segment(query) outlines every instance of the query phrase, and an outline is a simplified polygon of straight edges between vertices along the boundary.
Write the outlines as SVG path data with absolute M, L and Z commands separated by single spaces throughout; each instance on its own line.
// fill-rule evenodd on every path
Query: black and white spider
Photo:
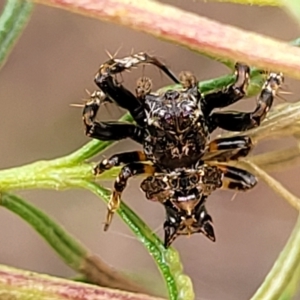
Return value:
M 239 112 L 235 111 L 215 112 L 215 108 L 223 108 L 236 102 L 244 97 L 249 83 L 249 67 L 238 62 L 235 67 L 235 82 L 222 90 L 203 96 L 198 87 L 198 81 L 194 75 L 189 72 L 182 72 L 178 79 L 168 68 L 155 58 L 143 53 L 139 53 L 121 59 L 112 58 L 101 66 L 95 78 L 95 82 L 100 89 L 94 92 L 84 106 L 83 119 L 87 136 L 101 140 L 118 140 L 129 138 L 143 145 L 143 150 L 116 154 L 107 159 L 102 160 L 95 168 L 95 174 L 99 174 L 115 166 L 124 165 L 115 181 L 112 196 L 110 200 L 104 230 L 108 229 L 114 213 L 119 207 L 121 195 L 130 177 L 143 174 L 148 177 L 142 182 L 141 187 L 147 198 L 162 203 L 166 210 L 166 220 L 164 224 L 165 238 L 165 247 L 169 247 L 178 235 L 189 235 L 200 231 L 214 242 L 215 236 L 210 215 L 205 211 L 205 200 L 217 188 L 245 191 L 254 187 L 257 182 L 256 178 L 246 170 L 222 164 L 224 162 L 246 156 L 253 147 L 250 137 L 244 134 L 229 138 L 220 138 L 210 141 L 210 134 L 217 128 L 233 131 L 242 132 L 258 126 L 271 108 L 275 94 L 283 81 L 283 74 L 270 73 L 258 97 L 256 108 L 251 112 Z M 152 92 L 152 81 L 145 76 L 138 80 L 134 95 L 116 80 L 116 75 L 140 64 L 152 64 L 158 67 L 176 83 L 181 83 L 181 89 L 170 89 L 161 93 Z M 103 102 L 112 102 L 129 111 L 136 124 L 132 124 L 116 121 L 102 122 L 94 121 L 98 110 Z

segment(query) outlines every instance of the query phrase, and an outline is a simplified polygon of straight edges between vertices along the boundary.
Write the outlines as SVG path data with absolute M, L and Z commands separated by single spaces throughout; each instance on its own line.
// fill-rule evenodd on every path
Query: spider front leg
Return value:
M 257 105 L 256 109 L 252 112 L 247 113 L 243 112 L 230 111 L 213 113 L 209 119 L 210 127 L 210 131 L 212 131 L 218 127 L 230 131 L 245 131 L 253 128 L 259 126 L 262 121 L 266 116 L 271 107 L 272 107 L 273 101 L 277 91 L 283 82 L 283 77 L 282 73 L 277 74 L 275 73 L 271 73 L 266 81 L 258 98 Z
M 120 153 L 113 155 L 109 158 L 107 159 L 103 159 L 99 164 L 98 163 L 94 169 L 94 173 L 95 175 L 103 173 L 103 172 L 112 168 L 118 166 L 131 163 L 134 162 L 139 162 L 148 160 L 144 152 L 140 151 L 131 151 L 133 152 L 128 152 Z
M 236 136 L 238 137 L 220 138 L 216 139 L 212 141 L 208 144 L 208 148 L 202 159 L 205 161 L 209 160 L 213 160 L 221 162 L 232 160 L 236 160 L 242 157 L 247 156 L 252 149 L 253 145 L 251 138 L 248 136 Z
M 218 108 L 222 108 L 230 105 L 236 102 L 244 97 L 246 93 L 247 88 L 249 84 L 250 72 L 250 68 L 246 65 L 239 63 L 235 64 L 235 74 L 236 78 L 234 83 L 222 90 L 205 95 L 202 101 L 202 110 L 207 117 L 211 113 L 213 109 Z
M 116 210 L 120 207 L 121 195 L 127 184 L 128 179 L 134 176 L 141 175 L 141 174 L 152 175 L 155 173 L 156 169 L 154 166 L 146 164 L 140 163 L 129 163 L 122 168 L 118 176 L 115 181 L 114 185 L 114 189 L 112 195 L 108 204 L 108 208 L 104 230 L 107 231 L 112 220 L 112 218 Z
M 179 83 L 179 81 L 175 75 L 163 64 L 157 59 L 145 53 L 139 53 L 120 59 L 112 58 L 105 63 L 101 65 L 99 70 L 95 77 L 95 82 L 98 86 L 108 97 L 114 101 L 121 107 L 129 111 L 132 116 L 135 120 L 140 125 L 144 123 L 145 114 L 142 107 L 142 104 L 139 98 L 135 97 L 132 93 L 117 82 L 114 76 L 126 70 L 129 70 L 141 64 L 152 64 L 156 66 L 160 69 L 171 78 L 174 82 Z
M 130 138 L 139 143 L 142 143 L 143 130 L 139 127 L 135 125 L 116 121 L 100 122 L 95 121 L 96 116 L 100 106 L 103 102 L 108 101 L 105 94 L 101 91 L 97 91 L 91 95 L 90 99 L 85 105 L 83 111 L 83 122 L 85 126 L 85 132 L 87 136 L 97 139 L 105 141 L 119 140 L 127 138 Z

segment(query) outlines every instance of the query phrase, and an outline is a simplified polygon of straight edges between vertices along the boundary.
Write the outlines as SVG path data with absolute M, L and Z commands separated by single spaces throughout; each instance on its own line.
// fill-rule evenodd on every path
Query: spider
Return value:
M 123 166 L 115 181 L 111 198 L 109 202 L 104 231 L 108 229 L 114 213 L 119 208 L 121 195 L 127 184 L 129 178 L 139 175 L 147 176 L 140 185 L 148 199 L 162 203 L 166 211 L 166 220 L 164 224 L 164 244 L 167 249 L 178 235 L 188 235 L 199 232 L 215 242 L 215 237 L 211 216 L 206 212 L 205 205 L 207 197 L 218 188 L 242 191 L 252 189 L 257 183 L 257 178 L 246 170 L 223 164 L 225 162 L 247 156 L 253 147 L 252 139 L 244 133 L 236 137 L 220 138 L 210 141 L 210 135 L 217 127 L 229 131 L 243 132 L 260 125 L 270 109 L 277 91 L 283 81 L 283 74 L 270 73 L 263 86 L 257 100 L 257 106 L 252 112 L 220 111 L 215 112 L 215 108 L 223 108 L 236 102 L 244 97 L 249 83 L 249 66 L 239 63 L 235 64 L 235 82 L 223 89 L 203 96 L 200 91 L 197 78 L 191 72 L 182 72 L 178 78 L 163 64 L 156 58 L 142 52 L 122 58 L 111 58 L 101 66 L 95 77 L 95 82 L 99 89 L 91 94 L 83 109 L 83 119 L 86 135 L 93 138 L 106 141 L 130 138 L 143 146 L 142 151 L 136 151 L 119 153 L 102 160 L 94 169 L 95 176 L 115 166 Z M 181 85 L 181 89 L 171 89 L 160 93 L 152 92 L 152 80 L 143 76 L 137 81 L 135 95 L 117 81 L 116 75 L 140 64 L 151 64 L 156 66 L 176 83 Z M 113 102 L 130 113 L 136 124 L 117 121 L 99 122 L 95 120 L 99 107 L 106 102 Z

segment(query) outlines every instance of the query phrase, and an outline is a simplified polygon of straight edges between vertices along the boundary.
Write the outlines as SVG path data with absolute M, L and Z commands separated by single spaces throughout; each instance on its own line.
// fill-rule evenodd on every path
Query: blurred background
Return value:
M 98 66 L 107 59 L 105 49 L 113 53 L 120 48 L 119 56 L 129 55 L 131 51 L 146 51 L 160 58 L 177 74 L 182 70 L 191 70 L 202 80 L 217 77 L 229 72 L 224 66 L 181 47 L 158 40 L 148 35 L 113 24 L 103 22 L 36 4 L 32 18 L 0 74 L 1 87 L 0 132 L 1 139 L 0 156 L 0 168 L 4 169 L 29 163 L 38 160 L 55 158 L 72 152 L 90 140 L 84 135 L 80 109 L 71 107 L 70 103 L 81 103 L 81 99 L 86 97 L 85 89 L 95 90 L 93 79 Z M 207 207 L 214 220 L 217 242 L 213 243 L 199 234 L 188 238 L 178 238 L 174 244 L 180 253 L 185 272 L 193 279 L 197 300 L 248 300 L 261 283 L 286 242 L 297 217 L 296 211 L 261 182 L 253 191 L 238 194 L 232 199 L 235 193 L 227 191 L 217 191 L 209 199 Z M 109 232 L 103 234 L 102 227 L 106 209 L 105 204 L 89 192 L 74 190 L 60 192 L 52 191 L 28 191 L 18 193 L 54 218 L 93 252 L 97 254 L 111 266 L 137 276 L 142 273 L 147 281 L 162 286 L 160 276 L 152 259 L 119 218 L 115 217 Z M 65 266 L 45 242 L 26 224 L 18 217 L 4 209 L 0 209 L 0 263 L 20 268 L 64 277 L 73 276 L 74 272 Z M 277 8 L 256 7 L 217 3 L 206 3 L 184 0 L 170 0 L 165 2 L 225 23 L 287 41 L 294 39 L 300 35 L 299 27 L 287 13 Z M 147 201 L 139 188 L 140 179 L 131 181 L 122 198 L 162 237 L 163 231 L 164 209 L 159 205 Z M 294 193 L 300 196 L 299 168 L 284 172 L 271 174 Z M 291 140 L 262 142 L 253 153 L 259 153 L 286 146 Z M 145 74 L 155 79 L 155 88 L 166 85 L 170 82 L 152 67 L 146 67 Z M 138 149 L 139 145 L 126 140 L 115 145 L 107 151 L 107 155 L 121 151 Z M 138 77 L 142 75 L 142 68 L 124 76 L 126 87 L 133 88 Z M 122 110 L 111 107 L 101 112 L 101 119 L 114 119 L 122 115 Z M 300 89 L 298 83 L 286 77 L 289 90 L 294 93 L 290 101 L 297 100 Z M 236 107 L 249 110 L 255 106 L 255 99 L 246 99 Z M 107 187 L 112 187 L 113 181 L 104 183 Z

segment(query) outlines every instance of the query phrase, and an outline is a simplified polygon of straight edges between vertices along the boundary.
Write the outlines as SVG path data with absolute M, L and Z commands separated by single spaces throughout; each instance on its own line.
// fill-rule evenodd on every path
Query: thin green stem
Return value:
M 278 300 L 285 292 L 291 281 L 296 273 L 299 266 L 300 254 L 300 217 L 298 220 L 290 237 L 286 245 L 276 261 L 273 267 L 267 276 L 264 282 L 251 299 L 252 300 Z
M 75 238 L 70 235 L 60 226 L 47 215 L 37 208 L 18 197 L 14 195 L 2 192 L 0 200 L 0 206 L 2 206 L 16 214 L 33 227 L 38 232 L 63 260 L 70 267 L 77 272 L 83 274 L 88 282 L 97 284 L 101 286 L 105 286 L 133 292 L 145 293 L 147 290 L 141 287 L 121 274 L 112 269 L 94 255 L 90 254 L 88 250 L 83 247 Z
M 300 22 L 300 3 L 299 1 L 291 0 L 280 0 L 281 4 L 285 6 L 289 11 L 290 13 L 295 19 L 299 24 Z
M 178 253 L 172 248 L 166 250 L 161 241 L 143 221 L 122 201 L 120 208 L 117 212 L 123 220 L 147 249 L 152 257 L 154 258 L 158 266 L 165 281 L 169 295 L 169 299 L 175 300 L 190 300 L 194 299 L 194 295 L 191 282 L 188 276 L 184 275 L 182 272 L 182 265 L 181 265 Z M 77 181 L 73 180 L 69 183 L 77 187 L 79 186 L 89 190 L 108 203 L 110 196 L 110 192 L 106 189 L 94 183 L 87 181 Z
M 299 288 L 300 276 L 300 261 L 298 264 L 298 267 L 295 269 L 294 274 L 292 278 L 282 294 L 279 299 L 280 300 L 292 300 Z
M 83 258 L 87 256 L 87 251 L 80 243 L 76 241 L 70 236 L 59 226 L 44 213 L 20 198 L 12 194 L 2 193 L 0 200 L 0 205 L 8 209 L 18 215 L 34 228 L 50 245 L 60 256 L 65 262 L 75 270 L 79 270 L 82 263 Z
M 13 46 L 16 42 L 22 31 L 29 20 L 33 7 L 32 1 L 28 1 L 24 0 L 23 1 L 17 0 L 7 0 L 7 2 L 0 18 L 0 68 L 3 66 Z
M 267 300 L 278 300 L 286 291 L 287 287 L 293 279 L 293 276 L 297 276 L 296 271 L 298 270 L 300 258 L 300 216 L 285 247 L 276 261 L 274 265 L 261 286 L 250 300 L 258 300 L 262 299 Z M 300 199 L 291 193 L 278 182 L 254 164 L 247 160 L 241 162 L 251 171 L 262 179 L 278 194 L 285 199 L 300 212 Z M 288 292 L 292 293 L 292 289 Z

